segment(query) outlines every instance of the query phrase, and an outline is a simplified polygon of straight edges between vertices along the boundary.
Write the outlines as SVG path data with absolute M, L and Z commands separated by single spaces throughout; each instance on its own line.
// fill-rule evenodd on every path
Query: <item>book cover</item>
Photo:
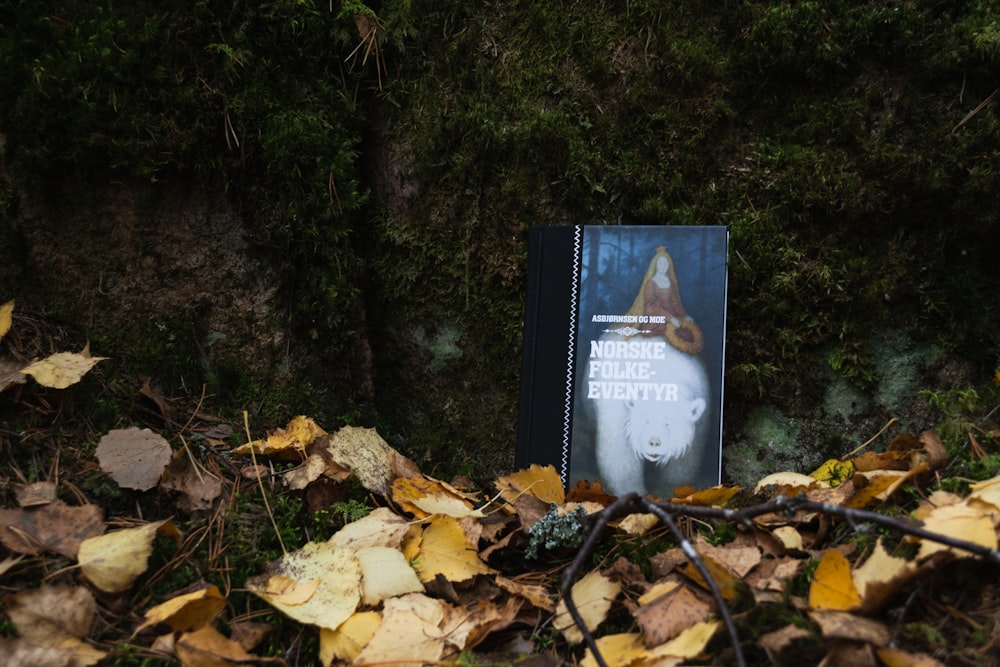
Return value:
M 709 487 L 720 483 L 728 230 L 720 226 L 582 226 L 578 227 L 535 227 L 530 231 L 528 280 L 518 426 L 517 465 L 553 464 L 568 487 L 580 480 L 598 481 L 612 494 L 634 491 L 669 498 L 677 486 Z

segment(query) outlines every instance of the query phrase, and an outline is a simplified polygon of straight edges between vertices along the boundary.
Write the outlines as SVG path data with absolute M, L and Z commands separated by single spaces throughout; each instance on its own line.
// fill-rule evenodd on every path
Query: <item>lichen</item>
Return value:
M 525 552 L 526 558 L 533 559 L 538 558 L 541 549 L 550 550 L 560 548 L 578 548 L 586 538 L 587 532 L 585 522 L 587 513 L 581 504 L 576 506 L 573 511 L 565 514 L 560 513 L 557 505 L 552 503 L 548 512 L 539 519 L 529 530 L 529 544 Z

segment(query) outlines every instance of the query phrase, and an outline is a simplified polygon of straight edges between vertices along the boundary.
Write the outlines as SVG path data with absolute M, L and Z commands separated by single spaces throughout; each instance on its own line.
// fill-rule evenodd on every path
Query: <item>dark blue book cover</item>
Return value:
M 517 466 L 554 464 L 567 486 L 581 480 L 598 481 L 614 495 L 632 491 L 669 498 L 677 486 L 709 487 L 720 483 L 724 353 L 727 282 L 727 228 L 719 226 L 586 226 L 578 227 L 538 227 L 531 229 L 518 433 Z

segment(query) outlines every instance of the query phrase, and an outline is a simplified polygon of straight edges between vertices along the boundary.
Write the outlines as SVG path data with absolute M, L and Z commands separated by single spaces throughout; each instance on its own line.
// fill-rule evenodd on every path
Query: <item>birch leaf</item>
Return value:
M 120 487 L 144 491 L 155 488 L 172 457 L 172 450 L 169 444 L 163 437 L 147 428 L 112 429 L 99 441 L 96 451 L 96 455 L 103 471 L 107 472 Z
M 173 528 L 173 524 L 168 521 L 159 521 L 135 528 L 123 529 L 85 540 L 80 544 L 78 558 L 82 573 L 92 583 L 105 592 L 116 593 L 128 590 L 139 576 L 146 570 L 149 557 L 152 553 L 154 540 L 158 531 Z
M 611 580 L 595 569 L 576 582 L 571 589 L 572 598 L 588 630 L 592 632 L 605 619 L 613 601 L 621 591 L 621 584 Z M 560 600 L 553 623 L 554 627 L 560 631 L 569 642 L 583 642 L 583 635 L 569 613 L 565 600 Z
M 79 353 L 62 352 L 53 354 L 42 360 L 35 362 L 24 368 L 20 372 L 26 375 L 31 375 L 40 384 L 47 387 L 59 389 L 66 388 L 76 383 L 99 362 L 108 358 L 91 356 L 86 348 L 83 352 Z

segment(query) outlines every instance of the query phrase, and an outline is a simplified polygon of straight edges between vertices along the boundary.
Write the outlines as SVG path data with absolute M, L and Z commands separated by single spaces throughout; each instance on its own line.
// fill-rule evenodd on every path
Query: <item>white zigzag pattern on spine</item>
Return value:
M 581 240 L 582 227 L 576 226 L 574 233 L 574 257 L 571 296 L 571 304 L 567 369 L 567 375 L 564 416 L 561 469 L 561 477 L 564 484 L 568 482 L 569 453 L 571 429 L 571 416 L 573 393 L 574 367 L 575 337 L 577 298 L 579 283 L 579 267 L 581 251 Z

